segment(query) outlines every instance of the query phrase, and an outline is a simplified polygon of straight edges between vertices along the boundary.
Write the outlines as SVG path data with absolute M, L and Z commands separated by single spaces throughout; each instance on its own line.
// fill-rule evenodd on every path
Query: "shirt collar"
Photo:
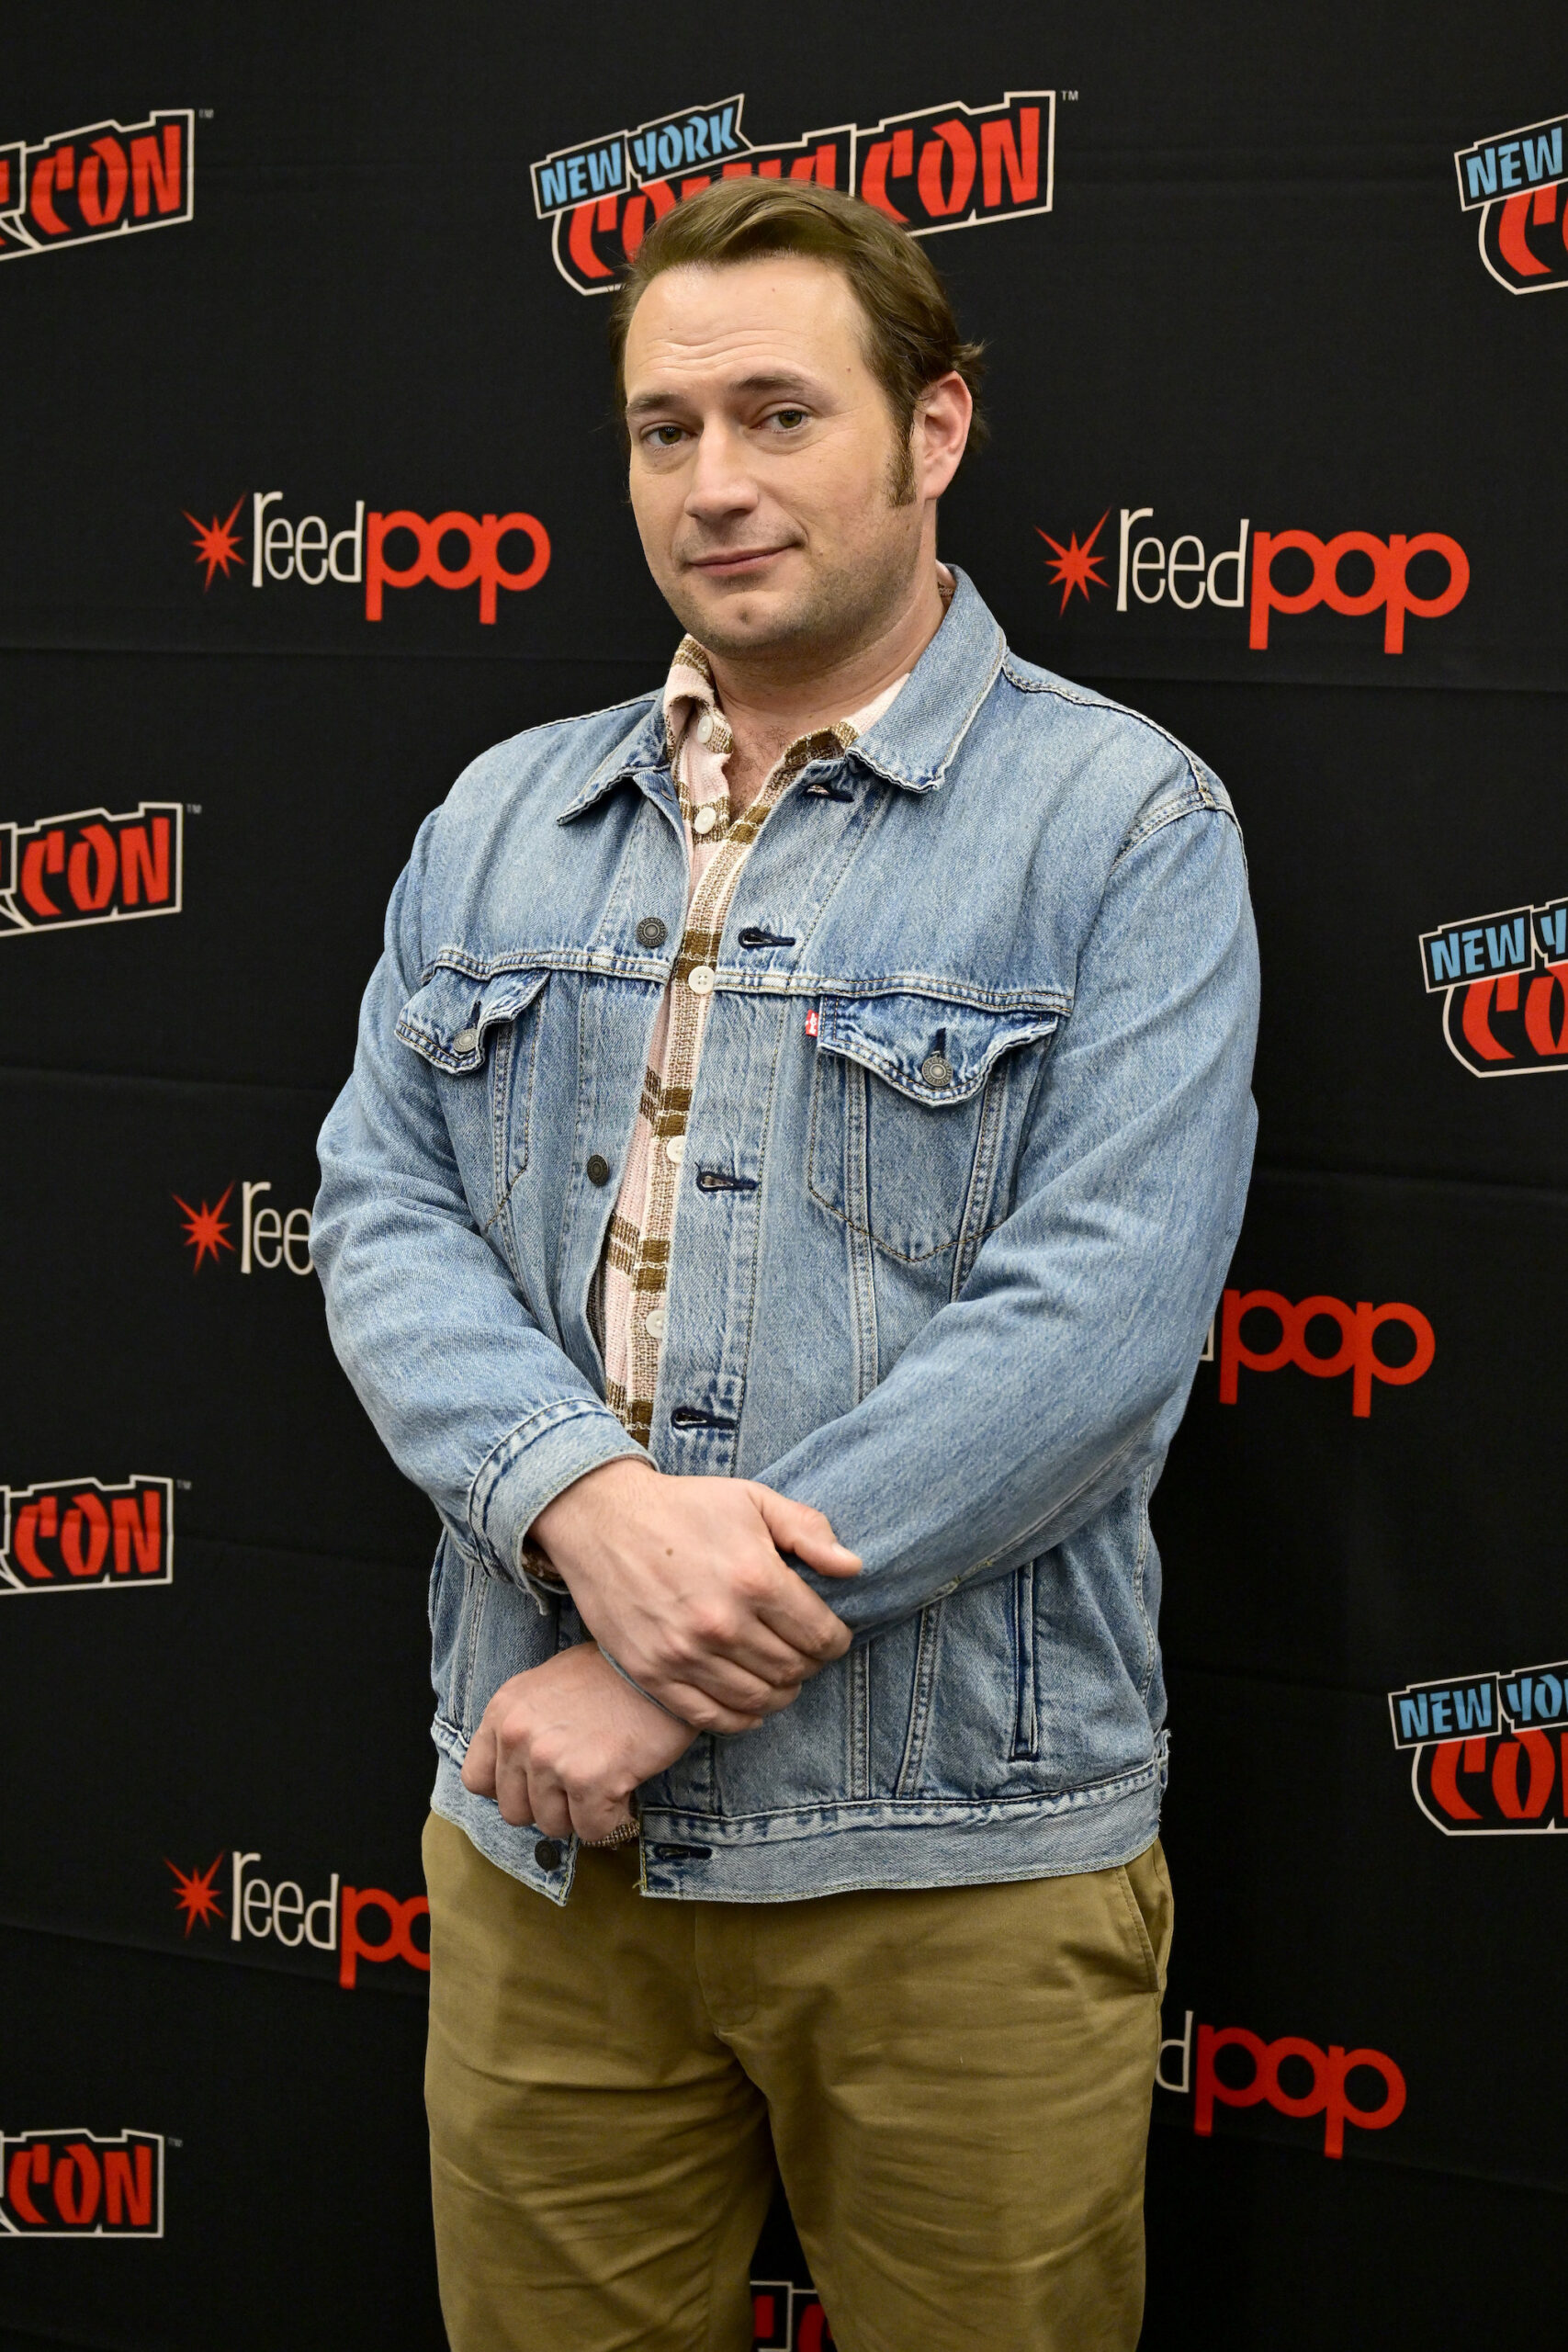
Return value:
M 995 681 L 1008 650 L 1002 631 L 965 572 L 951 565 L 955 588 L 944 619 L 912 671 L 877 717 L 869 719 L 852 745 L 854 759 L 888 781 L 908 791 L 921 792 L 938 787 Z M 663 694 L 650 696 L 637 718 L 560 812 L 559 822 L 574 820 L 626 778 L 651 786 L 650 771 L 667 770 L 670 757 L 666 702 L 669 680 Z M 688 637 L 678 650 L 677 660 L 700 646 Z
M 732 747 L 732 734 L 718 700 L 710 656 L 697 639 L 688 633 L 678 647 L 661 695 L 666 756 L 672 771 L 682 745 L 690 730 L 706 729 L 700 737 L 706 749 L 722 759 Z M 795 739 L 782 753 L 780 764 L 787 768 L 802 766 L 811 757 L 849 748 L 888 710 L 911 673 L 906 673 L 859 709 L 833 722 Z

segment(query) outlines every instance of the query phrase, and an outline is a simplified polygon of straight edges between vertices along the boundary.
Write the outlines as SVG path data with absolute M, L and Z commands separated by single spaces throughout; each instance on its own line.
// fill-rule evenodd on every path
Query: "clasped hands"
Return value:
M 564 1581 L 593 1639 L 507 1680 L 492 1697 L 461 1768 L 465 1787 L 495 1799 L 504 1820 L 592 1842 L 608 1838 L 628 1819 L 632 1791 L 678 1758 L 700 1731 L 745 1732 L 793 1702 L 804 1681 L 850 1647 L 851 1632 L 780 1555 L 787 1550 L 824 1576 L 852 1577 L 862 1566 L 820 1512 L 748 1479 L 669 1476 L 629 1456 L 588 1472 L 542 1510 L 529 1532 Z M 649 1697 L 644 1697 L 601 1655 L 600 1643 Z

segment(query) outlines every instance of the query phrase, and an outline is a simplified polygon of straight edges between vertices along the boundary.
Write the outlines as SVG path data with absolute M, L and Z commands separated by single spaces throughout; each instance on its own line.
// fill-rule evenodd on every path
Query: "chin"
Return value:
M 740 653 L 789 645 L 836 634 L 838 616 L 824 607 L 821 598 L 803 590 L 745 588 L 738 585 L 728 591 L 712 591 L 700 602 L 689 599 L 693 610 L 700 612 L 702 618 L 686 623 L 695 636 L 716 650 Z

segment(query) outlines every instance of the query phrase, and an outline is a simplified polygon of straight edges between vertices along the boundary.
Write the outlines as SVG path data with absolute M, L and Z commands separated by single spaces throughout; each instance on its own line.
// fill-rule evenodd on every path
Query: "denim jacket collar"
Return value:
M 850 756 L 886 781 L 914 793 L 937 787 L 995 680 L 1007 650 L 1002 631 L 966 573 L 952 565 L 956 588 L 945 617 L 889 709 L 854 745 Z M 665 723 L 661 697 L 655 695 L 632 727 L 558 814 L 562 824 L 587 811 L 624 780 L 647 789 L 666 767 Z

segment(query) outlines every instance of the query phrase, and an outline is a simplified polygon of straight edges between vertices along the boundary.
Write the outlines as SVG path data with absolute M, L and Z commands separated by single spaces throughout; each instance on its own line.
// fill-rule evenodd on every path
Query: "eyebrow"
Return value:
M 807 376 L 788 371 L 757 373 L 737 380 L 730 390 L 743 394 L 764 395 L 778 393 L 812 393 L 817 389 Z M 639 393 L 626 402 L 627 418 L 634 418 L 658 410 L 686 405 L 686 396 L 674 391 L 657 390 Z

